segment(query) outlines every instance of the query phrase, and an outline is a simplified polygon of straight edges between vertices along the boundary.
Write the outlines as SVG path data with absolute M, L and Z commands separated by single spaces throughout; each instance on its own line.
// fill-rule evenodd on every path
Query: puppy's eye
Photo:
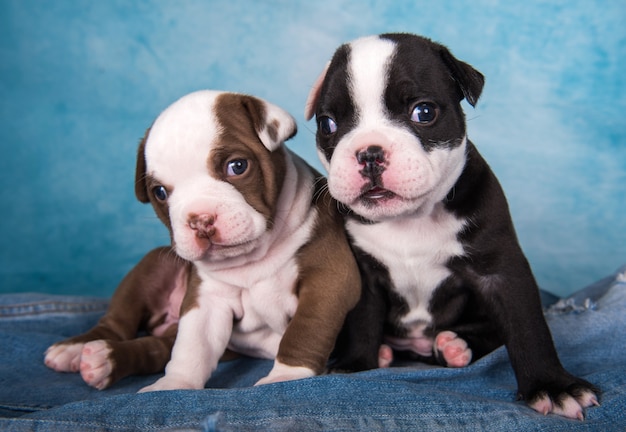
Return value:
M 226 172 L 228 176 L 238 176 L 243 174 L 247 170 L 248 166 L 248 161 L 244 159 L 235 159 L 227 163 Z
M 319 119 L 319 128 L 324 135 L 330 135 L 336 132 L 337 130 L 337 126 L 334 120 L 329 117 L 325 116 Z
M 437 115 L 437 107 L 433 103 L 427 102 L 421 102 L 415 105 L 411 113 L 411 120 L 416 123 L 423 124 L 427 124 L 432 122 L 436 119 Z
M 167 191 L 165 187 L 160 185 L 153 188 L 153 194 L 158 201 L 166 201 L 168 197 L 168 195 Z

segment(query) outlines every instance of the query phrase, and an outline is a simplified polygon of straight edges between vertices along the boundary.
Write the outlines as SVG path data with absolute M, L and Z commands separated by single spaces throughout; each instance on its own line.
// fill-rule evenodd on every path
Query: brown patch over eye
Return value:
M 238 94 L 224 93 L 217 98 L 214 108 L 214 113 L 222 130 L 209 157 L 208 163 L 211 174 L 215 177 L 227 181 L 237 188 L 251 206 L 265 217 L 271 225 L 276 209 L 276 203 L 283 184 L 286 171 L 284 150 L 270 152 L 259 139 L 259 131 L 265 128 L 265 107 L 262 101 L 254 97 Z M 277 135 L 277 125 L 268 125 L 270 134 Z M 246 167 L 243 171 L 244 159 Z

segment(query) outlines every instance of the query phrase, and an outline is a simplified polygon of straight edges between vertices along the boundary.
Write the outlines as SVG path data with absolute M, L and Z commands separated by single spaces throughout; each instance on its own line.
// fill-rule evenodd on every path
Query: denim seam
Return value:
M 108 306 L 108 301 L 102 300 L 88 303 L 84 302 L 70 302 L 54 301 L 16 304 L 4 306 L 0 306 L 0 318 L 10 318 L 26 316 L 36 316 L 46 314 L 68 314 L 85 313 L 102 312 L 107 310 Z
M 0 405 L 0 409 L 4 409 L 12 411 L 17 411 L 27 413 L 32 413 L 40 411 L 46 411 L 54 406 L 33 405 L 23 404 L 10 404 L 2 403 Z

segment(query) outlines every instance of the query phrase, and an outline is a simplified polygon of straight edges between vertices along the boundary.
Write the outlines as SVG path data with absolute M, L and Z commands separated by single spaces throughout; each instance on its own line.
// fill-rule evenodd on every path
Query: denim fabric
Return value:
M 464 369 L 426 368 L 413 365 L 346 375 L 339 374 L 256 387 L 249 386 L 269 371 L 272 362 L 244 358 L 221 364 L 204 391 L 188 390 L 135 394 L 138 388 L 154 380 L 156 376 L 127 378 L 105 392 L 89 389 L 76 374 L 58 374 L 42 366 L 43 350 L 51 343 L 67 335 L 59 332 L 82 331 L 90 326 L 101 312 L 97 311 L 99 300 L 51 298 L 71 309 L 59 312 L 52 308 L 41 314 L 43 304 L 51 297 L 31 298 L 33 306 L 10 306 L 16 300 L 0 296 L 0 311 L 34 311 L 39 313 L 0 317 L 0 405 L 6 418 L 0 420 L 0 430 L 134 431 L 149 430 L 184 431 L 260 431 L 438 430 L 471 431 L 483 430 L 506 431 L 626 431 L 626 331 L 626 274 L 616 274 L 573 296 L 574 301 L 556 302 L 546 313 L 563 365 L 571 372 L 602 388 L 601 407 L 587 409 L 585 422 L 565 419 L 554 415 L 542 416 L 515 400 L 516 382 L 505 350 L 501 348 Z

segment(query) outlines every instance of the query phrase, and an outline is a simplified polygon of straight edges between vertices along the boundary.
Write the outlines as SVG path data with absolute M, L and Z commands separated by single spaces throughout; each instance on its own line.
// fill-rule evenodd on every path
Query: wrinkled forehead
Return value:
M 204 91 L 188 95 L 175 102 L 159 115 L 150 130 L 145 150 L 146 163 L 148 174 L 158 177 L 167 177 L 172 173 L 180 173 L 192 168 L 191 166 L 194 162 L 206 168 L 206 157 L 221 133 L 221 127 L 214 112 L 215 102 L 219 92 Z

